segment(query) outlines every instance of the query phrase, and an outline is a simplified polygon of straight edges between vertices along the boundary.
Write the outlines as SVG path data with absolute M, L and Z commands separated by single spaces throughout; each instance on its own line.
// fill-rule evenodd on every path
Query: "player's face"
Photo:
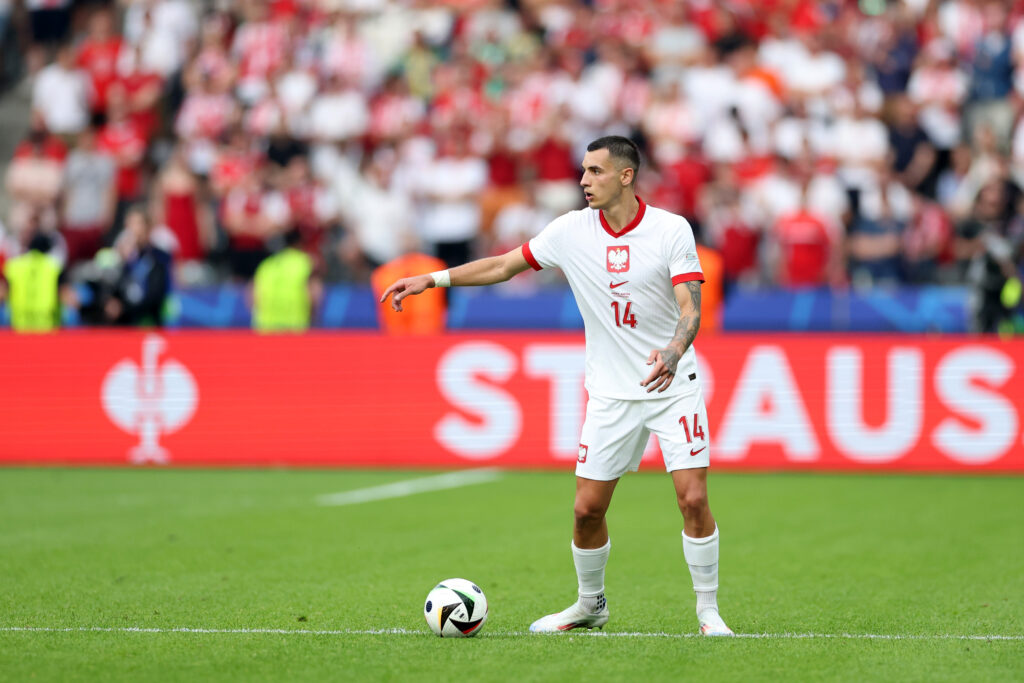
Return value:
M 619 199 L 628 183 L 625 185 L 624 169 L 617 168 L 607 149 L 600 149 L 586 152 L 582 163 L 583 173 L 580 184 L 583 189 L 588 206 L 595 209 L 605 209 L 615 204 Z

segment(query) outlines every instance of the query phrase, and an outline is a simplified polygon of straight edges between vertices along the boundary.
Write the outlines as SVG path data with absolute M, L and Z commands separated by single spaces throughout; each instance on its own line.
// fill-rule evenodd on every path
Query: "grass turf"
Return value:
M 9 469 L 0 471 L 0 653 L 0 680 L 564 680 L 592 676 L 597 680 L 679 680 L 688 676 L 716 680 L 1011 680 L 1024 678 L 1024 504 L 1023 478 L 714 473 L 710 482 L 712 504 L 722 531 L 722 615 L 738 633 L 907 636 L 911 639 L 743 638 L 725 641 L 677 637 L 524 636 L 531 620 L 574 600 L 575 579 L 568 549 L 574 481 L 571 473 L 507 473 L 496 482 L 341 507 L 319 507 L 316 496 L 424 476 L 430 472 Z M 620 485 L 609 517 L 613 546 L 607 580 L 612 632 L 691 634 L 696 630 L 692 595 L 679 541 L 681 522 L 665 474 L 630 474 Z M 480 637 L 468 640 L 442 640 L 430 635 L 421 615 L 422 600 L 435 582 L 455 575 L 470 578 L 485 588 L 492 611 Z M 11 631 L 15 627 L 266 629 L 356 631 L 397 628 L 405 633 L 195 633 L 106 631 Z M 961 640 L 941 635 L 1011 635 L 1017 640 Z

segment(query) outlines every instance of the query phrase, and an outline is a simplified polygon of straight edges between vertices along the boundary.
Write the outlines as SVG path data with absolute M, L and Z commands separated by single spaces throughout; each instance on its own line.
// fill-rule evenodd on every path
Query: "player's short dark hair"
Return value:
M 607 149 L 611 157 L 622 163 L 626 167 L 632 168 L 634 172 L 633 177 L 634 184 L 640 167 L 640 152 L 638 146 L 628 138 L 616 135 L 611 135 L 598 138 L 590 143 L 587 147 L 587 151 L 591 152 L 603 149 Z

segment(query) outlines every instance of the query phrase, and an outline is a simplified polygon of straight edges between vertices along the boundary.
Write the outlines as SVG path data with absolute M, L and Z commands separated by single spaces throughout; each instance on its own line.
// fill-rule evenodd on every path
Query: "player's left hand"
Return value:
M 670 386 L 674 379 L 675 375 L 675 366 L 673 363 L 671 369 L 669 364 L 671 358 L 667 359 L 663 357 L 663 350 L 653 350 L 650 354 L 646 365 L 653 365 L 651 372 L 646 379 L 641 382 L 641 386 L 646 387 L 648 394 L 656 389 L 659 393 L 663 392 Z

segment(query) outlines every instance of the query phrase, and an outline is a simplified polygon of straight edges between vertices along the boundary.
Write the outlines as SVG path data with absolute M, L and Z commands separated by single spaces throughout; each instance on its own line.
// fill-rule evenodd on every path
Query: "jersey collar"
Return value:
M 640 196 L 636 196 L 639 206 L 637 213 L 630 223 L 628 224 L 618 233 L 614 232 L 606 220 L 603 211 L 599 211 L 600 223 L 605 231 L 614 238 L 618 238 L 622 237 L 637 227 L 643 218 L 646 210 L 646 205 Z

